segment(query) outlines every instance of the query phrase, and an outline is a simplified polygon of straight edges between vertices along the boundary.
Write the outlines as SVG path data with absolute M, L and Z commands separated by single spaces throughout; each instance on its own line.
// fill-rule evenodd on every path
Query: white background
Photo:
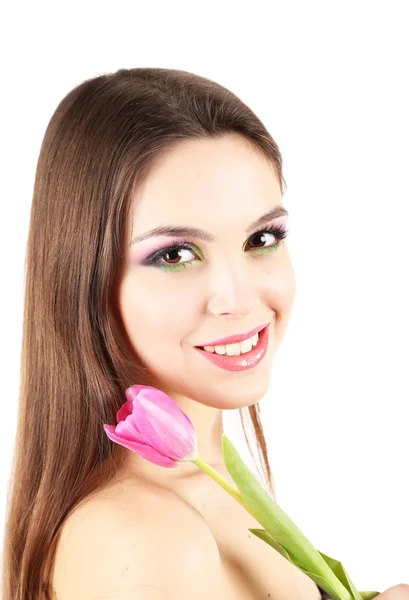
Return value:
M 23 273 L 28 223 L 37 158 L 46 127 L 59 101 L 82 80 L 121 68 L 160 67 L 184 69 L 218 81 L 243 99 L 265 123 L 282 151 L 288 190 L 283 199 L 290 214 L 288 243 L 297 277 L 297 296 L 287 333 L 275 358 L 270 390 L 260 403 L 279 503 L 318 549 L 341 561 L 359 590 L 382 590 L 399 583 L 409 583 L 408 385 L 409 293 L 408 278 L 409 124 L 408 63 L 409 55 L 407 2 L 320 1 L 286 2 L 154 2 L 149 8 L 146 2 L 16 3 L 3 14 L 2 55 L 0 252 L 1 260 L 1 431 L 0 504 L 3 528 L 6 493 L 17 415 L 23 305 Z M 245 459 L 246 449 L 237 412 L 225 414 L 225 431 Z

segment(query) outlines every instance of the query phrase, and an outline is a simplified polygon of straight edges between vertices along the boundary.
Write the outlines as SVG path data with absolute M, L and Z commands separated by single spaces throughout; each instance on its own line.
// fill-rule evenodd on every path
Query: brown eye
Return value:
M 181 263 L 177 261 L 182 258 L 184 258 L 179 255 L 183 252 L 187 250 L 187 251 L 192 253 L 192 251 L 186 248 L 176 248 L 170 250 L 163 254 L 161 258 L 165 260 L 165 264 L 181 264 Z M 169 260 L 166 258 L 169 257 Z
M 200 250 L 198 253 L 195 246 L 187 243 L 186 244 L 170 246 L 159 251 L 146 258 L 143 263 L 144 266 L 150 266 L 169 271 L 181 270 L 188 267 L 197 265 L 201 259 Z M 252 254 L 267 254 L 278 250 L 284 239 L 288 235 L 288 230 L 279 226 L 259 230 L 252 235 L 248 242 Z M 181 254 L 186 250 L 199 260 L 192 259 L 180 263 Z M 265 245 L 269 241 L 265 234 L 270 234 L 275 240 L 275 242 Z
M 255 241 L 256 246 L 261 243 L 261 244 L 266 242 L 266 238 L 265 234 L 269 232 L 256 232 L 258 233 L 254 234 L 253 235 L 250 239 L 251 241 L 252 237 Z M 253 246 L 253 242 L 251 242 L 252 247 Z M 272 235 L 271 232 L 270 235 Z
M 288 234 L 288 229 L 286 229 L 281 226 L 277 227 L 273 227 L 257 231 L 250 238 L 249 242 L 252 248 L 256 250 L 270 249 L 272 250 L 277 249 L 282 243 L 284 239 Z M 257 245 L 260 244 L 268 243 L 268 239 L 266 240 L 265 234 L 269 234 L 275 238 L 276 242 L 268 245 Z M 255 240 L 252 243 L 251 240 Z

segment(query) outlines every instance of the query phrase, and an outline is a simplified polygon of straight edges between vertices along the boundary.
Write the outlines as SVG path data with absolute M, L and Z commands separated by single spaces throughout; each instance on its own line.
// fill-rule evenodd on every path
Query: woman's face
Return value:
M 191 140 L 183 142 L 155 167 L 134 197 L 128 227 L 124 270 L 119 283 L 117 300 L 120 317 L 134 352 L 153 375 L 162 391 L 184 396 L 211 407 L 223 409 L 235 409 L 257 403 L 268 389 L 273 357 L 286 329 L 295 295 L 295 279 L 285 239 L 278 246 L 279 234 L 261 233 L 259 226 L 250 227 L 258 218 L 274 208 L 283 207 L 279 183 L 271 164 L 244 139 L 235 133 L 216 140 Z M 242 370 L 226 370 L 209 361 L 195 346 L 232 335 L 245 332 L 269 322 L 269 342 L 265 356 L 257 366 Z M 158 235 L 130 243 L 136 238 L 160 226 L 191 227 L 205 231 L 211 239 L 202 239 L 196 234 L 171 236 Z M 273 227 L 287 229 L 288 215 L 273 218 L 262 224 L 261 231 Z M 169 250 L 170 245 L 188 245 L 183 249 Z

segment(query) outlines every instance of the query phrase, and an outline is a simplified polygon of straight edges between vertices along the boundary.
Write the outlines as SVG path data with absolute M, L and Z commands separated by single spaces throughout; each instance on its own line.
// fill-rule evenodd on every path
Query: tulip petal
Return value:
M 115 431 L 115 426 L 104 424 L 103 427 L 108 437 L 113 441 L 134 452 L 149 461 L 159 466 L 168 467 L 177 467 L 179 464 L 168 457 L 163 455 L 145 443 L 134 440 L 126 439 L 118 435 Z
M 165 393 L 153 387 L 135 385 L 127 389 L 127 398 L 133 398 L 133 411 L 132 418 L 135 422 L 142 438 L 161 453 L 174 460 L 180 460 L 195 450 L 195 432 L 194 427 L 190 420 L 174 401 Z
M 116 434 L 120 437 L 132 442 L 135 441 L 143 444 L 150 445 L 142 436 L 139 431 L 131 414 L 127 418 L 116 425 Z
M 116 416 L 117 422 L 118 423 L 120 423 L 120 421 L 125 421 L 126 417 L 130 415 L 131 414 L 133 409 L 133 405 L 131 401 L 126 401 L 121 407 L 118 411 Z

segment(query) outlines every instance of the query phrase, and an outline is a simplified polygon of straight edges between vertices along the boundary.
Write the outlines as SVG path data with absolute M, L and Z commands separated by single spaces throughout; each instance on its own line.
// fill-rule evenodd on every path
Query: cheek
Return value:
M 160 353 L 162 348 L 182 343 L 184 338 L 191 332 L 190 321 L 194 319 L 196 297 L 194 293 L 187 294 L 182 285 L 156 285 L 151 285 L 146 281 L 136 282 L 135 278 L 130 278 L 122 283 L 119 289 L 118 298 L 118 306 L 124 326 L 135 348 L 139 350 L 144 348 L 146 353 L 154 350 Z
M 295 274 L 288 254 L 282 254 L 279 261 L 275 262 L 273 266 L 267 271 L 262 273 L 260 283 L 263 293 L 265 301 L 279 312 L 285 313 L 292 306 L 295 296 L 296 289 Z
M 277 344 L 281 341 L 287 328 L 288 322 L 291 315 L 296 293 L 296 284 L 295 275 L 290 263 L 286 263 L 281 266 L 268 278 L 265 289 L 266 297 L 266 303 L 276 311 L 276 322 L 275 327 Z

